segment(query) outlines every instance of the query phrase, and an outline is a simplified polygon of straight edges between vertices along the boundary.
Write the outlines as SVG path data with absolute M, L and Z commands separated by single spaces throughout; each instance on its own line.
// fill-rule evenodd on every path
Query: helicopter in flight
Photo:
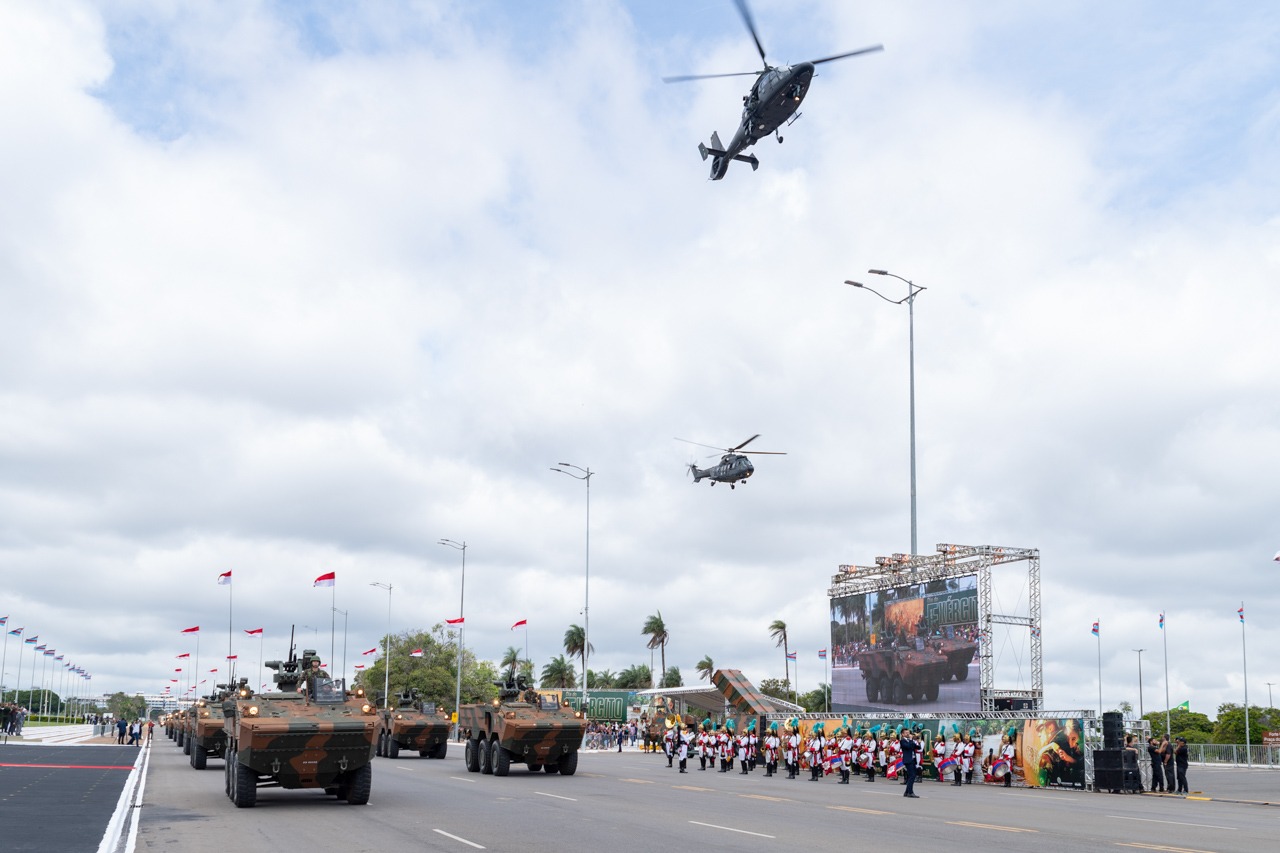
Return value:
M 672 76 L 662 78 L 667 83 L 735 76 L 755 75 L 757 79 L 743 101 L 744 106 L 740 126 L 727 147 L 722 144 L 717 132 L 712 133 L 710 146 L 700 143 L 698 147 L 703 160 L 712 157 L 710 180 L 722 180 L 732 160 L 749 163 L 755 172 L 759 164 L 757 157 L 742 152 L 757 141 L 771 134 L 776 134 L 779 144 L 784 141 L 779 129 L 785 122 L 788 126 L 800 117 L 798 110 L 807 92 L 817 65 L 841 59 L 883 50 L 883 45 L 876 45 L 844 53 L 790 65 L 770 66 L 745 0 L 734 0 L 739 12 L 756 45 L 764 66 L 763 71 L 738 72 L 721 74 Z
M 712 487 L 717 482 L 727 482 L 733 490 L 737 483 L 746 480 L 754 473 L 754 467 L 746 454 L 769 455 L 786 455 L 786 452 L 762 451 L 742 451 L 744 447 L 759 437 L 758 433 L 735 447 L 725 449 L 717 448 L 713 446 L 678 438 L 676 440 L 702 447 L 723 451 L 720 463 L 704 469 L 697 468 L 696 464 L 690 463 L 689 468 L 695 484 L 705 478 L 711 480 Z

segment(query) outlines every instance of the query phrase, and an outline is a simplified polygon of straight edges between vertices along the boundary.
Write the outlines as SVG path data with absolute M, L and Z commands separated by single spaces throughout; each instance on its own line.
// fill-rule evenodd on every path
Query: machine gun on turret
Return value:
M 278 660 L 265 662 L 266 668 L 275 670 L 272 679 L 281 692 L 296 692 L 298 684 L 304 676 L 299 670 L 299 664 L 295 653 L 294 628 L 291 626 L 291 634 L 288 660 L 283 662 Z M 304 663 L 306 658 L 315 654 L 313 650 L 304 650 Z

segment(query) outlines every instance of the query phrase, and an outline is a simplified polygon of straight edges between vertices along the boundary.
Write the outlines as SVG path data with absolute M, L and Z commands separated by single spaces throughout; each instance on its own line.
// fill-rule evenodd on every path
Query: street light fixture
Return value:
M 885 270 L 871 269 L 867 273 L 896 278 L 907 284 L 907 296 L 898 300 L 890 299 L 872 288 L 856 281 L 846 280 L 846 284 L 869 291 L 885 301 L 896 305 L 907 304 L 909 311 L 909 372 L 910 394 L 910 493 L 911 515 L 911 556 L 918 554 L 917 516 L 916 456 L 915 417 L 914 340 L 914 301 L 916 296 L 927 288 L 915 284 L 909 280 Z
M 391 583 L 371 582 L 370 585 L 386 590 L 388 594 L 388 617 L 387 630 L 384 641 L 384 654 L 383 658 L 384 672 L 384 690 L 383 699 L 385 706 L 389 708 L 389 674 L 390 666 L 389 647 L 391 631 L 391 595 L 393 587 Z
M 437 543 L 462 551 L 461 589 L 460 596 L 459 619 L 464 620 L 465 588 L 466 543 L 442 538 Z M 456 672 L 455 703 L 455 714 L 460 725 L 460 690 L 462 663 L 462 655 L 465 626 L 465 622 L 460 620 Z
M 588 661 L 590 649 L 589 636 L 589 562 L 590 530 L 590 479 L 593 473 L 589 468 L 585 468 L 569 463 L 562 462 L 550 469 L 586 483 L 586 539 L 585 562 L 584 623 L 583 662 L 581 711 L 585 720 L 588 712 L 588 687 L 587 683 Z M 569 467 L 583 473 L 580 475 L 572 473 Z
M 1147 649 L 1133 649 L 1138 655 L 1139 685 L 1139 717 L 1140 719 L 1144 716 L 1143 703 L 1143 689 L 1142 666 L 1142 660 L 1141 655 Z

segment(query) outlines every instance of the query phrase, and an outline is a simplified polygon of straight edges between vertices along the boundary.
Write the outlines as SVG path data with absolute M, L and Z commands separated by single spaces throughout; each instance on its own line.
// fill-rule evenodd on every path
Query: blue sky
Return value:
M 915 314 L 921 542 L 1034 546 L 1043 551 L 1047 702 L 1058 709 L 1096 703 L 1095 617 L 1104 620 L 1104 701 L 1137 700 L 1135 648 L 1156 644 L 1155 613 L 1170 612 L 1171 693 L 1205 711 L 1243 695 L 1228 652 L 1239 643 L 1235 607 L 1271 612 L 1278 490 L 1275 315 L 1278 13 L 1268 7 L 1079 3 L 753 3 L 770 60 L 790 62 L 883 42 L 885 52 L 823 67 L 785 144 L 759 142 L 760 166 L 709 184 L 696 143 L 732 133 L 750 77 L 663 86 L 662 74 L 751 70 L 756 52 L 731 3 L 399 4 L 81 4 L 17 4 L 0 14 L 0 54 L 26 73 L 5 83 L 0 261 L 9 312 L 0 321 L 0 564 L 15 581 L 0 607 L 96 667 L 104 689 L 150 689 L 181 627 L 226 619 L 213 578 L 234 566 L 245 627 L 324 624 L 329 600 L 308 586 L 325 569 L 339 572 L 339 607 L 351 611 L 352 647 L 373 645 L 386 621 L 380 580 L 404 590 L 396 625 L 424 628 L 454 614 L 460 577 L 440 537 L 468 541 L 468 641 L 481 657 L 501 657 L 512 621 L 529 617 L 532 656 L 544 663 L 582 609 L 583 494 L 546 468 L 562 460 L 593 467 L 591 626 L 600 668 L 648 662 L 639 625 L 659 608 L 673 630 L 668 656 L 689 678 L 703 654 L 759 678 L 779 675 L 767 624 L 787 620 L 801 649 L 825 646 L 826 585 L 837 566 L 906 550 L 906 315 L 841 283 L 882 267 L 927 286 Z M 689 484 L 685 438 L 728 447 L 755 433 L 773 450 L 742 489 Z M 1016 683 L 1027 638 L 1003 637 L 999 670 Z M 127 612 L 138 630 L 109 655 L 100 646 Z M 1250 647 L 1267 648 L 1275 627 L 1260 617 Z M 1276 675 L 1251 662 L 1251 696 Z M 736 589 L 739 605 L 701 604 Z

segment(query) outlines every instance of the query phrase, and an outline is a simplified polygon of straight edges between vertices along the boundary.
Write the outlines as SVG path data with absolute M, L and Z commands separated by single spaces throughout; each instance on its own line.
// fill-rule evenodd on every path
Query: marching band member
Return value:
M 778 733 L 778 723 L 775 721 L 770 724 L 768 733 L 763 741 L 766 779 L 777 774 L 779 751 L 781 743 Z
M 710 752 L 708 741 L 710 738 L 711 720 L 708 718 L 702 722 L 701 729 L 697 738 L 697 745 L 700 763 L 700 770 L 705 772 L 707 762 Z
M 957 731 L 953 734 L 951 743 L 949 747 L 948 757 L 954 762 L 953 767 L 953 787 L 962 785 L 963 760 L 964 746 L 960 733 Z
M 736 740 L 737 757 L 740 764 L 740 775 L 747 775 L 749 771 L 750 736 L 749 727 L 741 733 Z
M 788 779 L 794 779 L 798 777 L 801 741 L 798 718 L 792 718 L 788 725 L 790 732 L 786 742 L 786 747 L 784 755 L 788 770 Z
M 717 742 L 717 751 L 720 762 L 720 768 L 719 772 L 726 773 L 731 769 L 732 754 L 731 749 L 733 730 L 733 719 L 727 719 L 720 730 Z
M 873 782 L 875 775 L 875 763 L 877 758 L 878 748 L 877 736 L 880 728 L 879 724 L 871 729 L 863 740 L 863 751 L 861 760 L 867 774 L 867 782 Z
M 748 726 L 748 748 L 747 752 L 749 767 L 749 771 L 754 771 L 757 761 L 757 757 L 759 750 L 759 740 L 756 730 L 756 720 L 752 719 Z
M 689 723 L 687 732 L 677 734 L 676 741 L 676 748 L 677 758 L 679 762 L 679 773 L 683 774 L 687 772 L 687 760 L 690 742 L 692 736 L 693 724 Z
M 846 716 L 844 722 L 837 745 L 837 751 L 841 761 L 840 769 L 841 779 L 838 784 L 849 784 L 855 748 L 851 729 Z
M 810 774 L 810 781 L 816 781 L 820 779 L 823 767 L 823 757 L 825 745 L 824 725 L 821 721 L 813 725 L 807 747 L 807 751 Z
M 1005 735 L 1002 740 L 1003 744 L 1001 753 L 1001 757 L 1006 763 L 1005 771 L 1003 775 L 1003 783 L 1006 788 L 1011 787 L 1012 775 L 1016 750 L 1013 740 L 1014 736 L 1014 729 L 1010 728 L 1010 733 Z
M 971 784 L 974 765 L 974 759 L 976 752 L 976 745 L 973 741 L 977 730 L 971 730 L 964 740 L 964 748 L 962 761 L 965 778 L 965 784 Z
M 900 741 L 901 725 L 896 730 L 891 731 L 884 744 L 884 765 L 886 778 L 898 779 L 901 784 L 905 784 L 905 776 L 899 773 L 900 766 L 899 762 L 902 756 Z
M 935 770 L 937 771 L 937 782 L 944 782 L 944 773 L 942 765 L 946 755 L 946 742 L 940 731 L 935 737 L 932 748 L 932 753 Z

